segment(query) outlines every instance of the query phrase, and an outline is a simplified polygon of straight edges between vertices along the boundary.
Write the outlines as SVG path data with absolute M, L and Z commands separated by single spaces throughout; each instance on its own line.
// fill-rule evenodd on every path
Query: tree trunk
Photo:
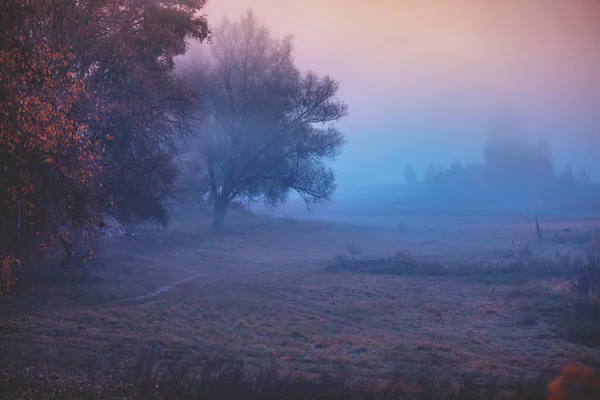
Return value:
M 228 204 L 227 200 L 222 198 L 219 195 L 215 200 L 214 204 L 213 213 L 213 219 L 212 228 L 214 232 L 221 232 L 223 228 Z

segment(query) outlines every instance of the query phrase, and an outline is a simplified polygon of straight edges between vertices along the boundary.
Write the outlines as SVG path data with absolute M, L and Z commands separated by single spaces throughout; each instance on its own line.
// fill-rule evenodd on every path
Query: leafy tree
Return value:
M 347 106 L 337 99 L 339 84 L 328 76 L 320 77 L 313 72 L 301 73 L 295 65 L 292 56 L 292 40 L 290 36 L 280 40 L 273 38 L 267 28 L 261 25 L 253 13 L 249 11 L 237 22 L 224 21 L 216 28 L 210 54 L 209 69 L 191 72 L 202 94 L 200 99 L 205 115 L 205 122 L 201 127 L 201 147 L 208 172 L 211 194 L 214 205 L 213 229 L 222 228 L 228 205 L 235 199 L 250 202 L 262 201 L 270 206 L 275 206 L 285 201 L 290 191 L 296 191 L 308 205 L 329 199 L 335 188 L 334 174 L 325 162 L 338 156 L 344 143 L 343 135 L 331 125 L 323 126 L 346 116 Z
M 176 171 L 174 160 L 176 140 L 185 129 L 196 105 L 193 92 L 173 72 L 173 58 L 185 52 L 189 38 L 204 39 L 208 34 L 206 20 L 198 14 L 205 0 L 7 0 L 0 3 L 0 171 L 0 269 L 4 278 L 0 277 L 0 290 L 14 280 L 14 274 L 7 272 L 23 254 L 39 245 L 49 247 L 58 244 L 68 259 L 78 252 L 86 256 L 90 254 L 86 244 L 93 240 L 107 215 L 122 222 L 167 221 L 166 207 L 173 196 Z
M 45 248 L 59 242 L 68 254 L 74 253 L 74 243 L 89 239 L 101 217 L 94 198 L 98 184 L 96 179 L 99 168 L 98 157 L 102 149 L 101 144 L 89 139 L 89 122 L 94 113 L 82 106 L 90 101 L 84 79 L 73 71 L 73 55 L 60 45 L 48 43 L 40 22 L 44 8 L 43 3 L 3 2 L 0 11 L 1 38 L 0 45 L 0 152 L 0 256 L 3 278 L 0 278 L 0 294 L 15 280 L 12 270 L 23 255 L 23 250 L 35 242 Z
M 82 221 L 98 221 L 98 214 L 93 209 L 94 176 L 99 166 L 94 162 L 100 148 L 86 138 L 86 116 L 77 115 L 76 105 L 85 97 L 85 88 L 82 81 L 64 70 L 70 65 L 68 57 L 60 51 L 55 51 L 39 46 L 27 50 L 7 49 L 0 50 L 0 96 L 4 101 L 0 110 L 0 211 L 1 258 L 21 256 L 22 244 L 41 237 L 43 247 L 57 239 L 69 250 L 72 235 L 87 236 L 86 226 Z M 5 274 L 9 271 L 5 263 Z
M 128 223 L 155 221 L 163 224 L 168 222 L 168 207 L 176 198 L 177 166 L 175 160 L 181 135 L 190 131 L 190 121 L 197 108 L 195 94 L 184 80 L 174 73 L 174 58 L 186 52 L 189 39 L 204 40 L 209 34 L 207 22 L 199 13 L 206 0 L 94 0 L 72 1 L 68 5 L 61 1 L 62 13 L 77 22 L 76 36 L 68 29 L 61 35 L 73 49 L 80 72 L 85 76 L 88 87 L 102 99 L 103 112 L 102 119 L 92 127 L 98 138 L 112 137 L 109 141 L 104 140 L 106 149 L 103 159 L 104 186 L 101 194 L 108 213 L 119 222 Z

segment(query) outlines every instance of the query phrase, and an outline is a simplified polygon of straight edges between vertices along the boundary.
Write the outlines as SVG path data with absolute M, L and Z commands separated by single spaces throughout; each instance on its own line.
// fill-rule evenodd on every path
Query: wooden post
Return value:
M 537 215 L 535 215 L 536 227 L 537 232 L 540 239 L 543 240 L 542 232 L 541 231 L 538 220 Z

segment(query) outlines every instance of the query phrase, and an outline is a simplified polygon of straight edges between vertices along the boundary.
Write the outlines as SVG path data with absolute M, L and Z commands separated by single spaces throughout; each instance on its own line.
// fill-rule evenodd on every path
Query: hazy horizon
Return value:
M 216 25 L 224 16 L 236 20 L 248 9 L 252 9 L 277 38 L 292 33 L 295 38 L 295 58 L 301 70 L 311 69 L 322 75 L 328 74 L 341 83 L 340 98 L 350 105 L 350 113 L 338 125 L 349 141 L 343 153 L 333 165 L 340 187 L 355 184 L 380 184 L 402 182 L 402 169 L 412 163 L 421 177 L 430 162 L 446 165 L 456 160 L 466 163 L 480 160 L 489 129 L 499 113 L 507 115 L 535 139 L 549 139 L 559 170 L 568 162 L 575 168 L 586 168 L 595 181 L 600 178 L 600 162 L 596 155 L 600 150 L 600 74 L 596 71 L 600 62 L 600 3 L 590 0 L 544 0 L 489 2 L 462 0 L 450 2 L 438 0 L 381 0 L 369 2 L 330 0 L 281 1 L 273 0 L 211 0 L 205 10 L 211 24 Z
M 340 399 L 491 400 L 600 399 L 600 156 L 600 0 L 27 0 L 0 1 L 0 378 L 0 398 L 91 399 Z

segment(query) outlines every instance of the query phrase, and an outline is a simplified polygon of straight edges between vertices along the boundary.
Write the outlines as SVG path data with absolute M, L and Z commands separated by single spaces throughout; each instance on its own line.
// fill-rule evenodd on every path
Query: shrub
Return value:
M 363 252 L 363 250 L 359 248 L 354 244 L 348 244 L 346 250 L 347 253 L 351 256 L 352 262 L 354 262 L 356 256 L 362 254 Z
M 568 304 L 569 308 L 569 312 L 564 323 L 566 339 L 571 342 L 589 347 L 600 347 L 600 291 L 598 290 L 600 282 L 600 254 L 596 253 L 589 253 L 587 257 L 574 259 L 572 263 L 571 292 L 571 297 Z
M 600 307 L 600 253 L 596 252 L 590 252 L 586 258 L 581 260 L 575 264 L 575 276 L 572 287 L 575 294 L 580 300 L 582 299 L 587 302 L 590 307 L 596 308 Z
M 600 377 L 591 370 L 575 365 L 563 367 L 559 376 L 550 383 L 549 388 L 549 393 L 548 400 L 591 400 L 600 398 Z
M 396 264 L 405 265 L 414 265 L 416 264 L 416 260 L 414 256 L 411 253 L 399 250 L 395 252 L 394 259 Z

